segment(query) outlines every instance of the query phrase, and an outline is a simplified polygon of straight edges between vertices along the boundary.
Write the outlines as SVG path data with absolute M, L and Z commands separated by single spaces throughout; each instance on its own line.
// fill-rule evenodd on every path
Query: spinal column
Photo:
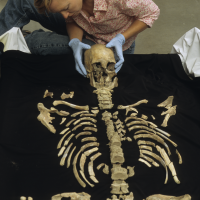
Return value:
M 112 185 L 111 186 L 112 190 L 111 191 L 112 194 L 125 194 L 129 193 L 128 188 L 129 187 L 127 183 L 125 181 L 128 177 L 127 169 L 120 166 L 124 163 L 125 159 L 124 158 L 123 150 L 121 147 L 121 141 L 120 137 L 117 132 L 115 132 L 113 121 L 111 119 L 112 116 L 110 112 L 106 111 L 102 114 L 102 120 L 104 120 L 107 127 L 107 136 L 110 142 L 109 141 L 110 153 L 110 157 L 112 165 L 113 165 L 111 171 L 111 178 L 113 181 Z

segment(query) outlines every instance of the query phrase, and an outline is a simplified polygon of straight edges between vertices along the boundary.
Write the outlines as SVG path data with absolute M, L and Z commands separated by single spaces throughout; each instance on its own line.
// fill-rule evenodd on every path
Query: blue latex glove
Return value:
M 76 69 L 79 73 L 85 77 L 87 76 L 87 72 L 82 62 L 82 59 L 83 49 L 89 49 L 92 47 L 89 45 L 85 44 L 81 42 L 80 41 L 79 39 L 75 38 L 73 39 L 69 42 L 69 46 L 72 48 L 75 60 L 75 65 Z
M 108 48 L 114 47 L 117 55 L 119 59 L 119 60 L 115 65 L 115 72 L 118 73 L 118 72 L 121 68 L 123 64 L 124 60 L 122 47 L 125 42 L 125 37 L 121 34 L 117 34 L 116 37 L 111 40 L 106 46 Z

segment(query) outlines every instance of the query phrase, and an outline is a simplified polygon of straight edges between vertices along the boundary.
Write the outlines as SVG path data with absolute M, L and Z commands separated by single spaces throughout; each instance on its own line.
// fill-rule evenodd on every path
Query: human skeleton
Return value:
M 72 164 L 75 177 L 82 187 L 86 187 L 87 184 L 93 188 L 98 181 L 93 168 L 93 164 L 101 154 L 98 150 L 99 143 L 94 135 L 98 130 L 95 117 L 101 113 L 102 119 L 105 123 L 110 150 L 110 158 L 112 165 L 111 171 L 106 164 L 102 163 L 98 165 L 97 170 L 103 167 L 103 172 L 107 174 L 111 173 L 111 178 L 113 181 L 111 188 L 112 199 L 115 200 L 121 199 L 126 200 L 134 200 L 133 192 L 129 192 L 129 186 L 125 181 L 130 177 L 134 176 L 134 167 L 128 166 L 124 167 L 125 160 L 123 150 L 121 146 L 122 142 L 126 140 L 130 142 L 133 140 L 129 137 L 126 137 L 126 133 L 125 124 L 129 132 L 134 131 L 134 139 L 136 140 L 140 150 L 140 156 L 139 161 L 144 163 L 149 167 L 154 166 L 158 168 L 160 164 L 166 169 L 166 177 L 164 183 L 166 184 L 168 180 L 168 168 L 169 168 L 176 183 L 180 185 L 174 166 L 169 157 L 171 153 L 166 140 L 177 147 L 176 143 L 169 139 L 170 134 L 158 129 L 157 125 L 150 121 L 147 121 L 147 116 L 138 117 L 138 113 L 137 106 L 149 102 L 145 99 L 130 105 L 125 106 L 119 105 L 118 109 L 126 109 L 126 118 L 123 123 L 118 117 L 118 110 L 112 113 L 107 110 L 113 108 L 112 97 L 113 88 L 118 87 L 118 80 L 114 69 L 115 63 L 115 59 L 112 50 L 107 48 L 103 45 L 98 44 L 93 46 L 85 52 L 85 67 L 88 73 L 88 78 L 90 78 L 90 85 L 97 89 L 93 91 L 98 95 L 99 107 L 102 112 L 99 112 L 98 107 L 89 108 L 89 105 L 83 106 L 74 105 L 64 100 L 66 98 L 73 98 L 73 91 L 70 95 L 62 94 L 61 98 L 62 100 L 54 101 L 53 105 L 56 106 L 62 104 L 82 111 L 71 114 L 71 118 L 66 125 L 66 128 L 59 134 L 63 135 L 57 146 L 59 150 L 58 156 L 61 156 L 60 166 L 67 164 L 68 169 Z M 38 118 L 52 133 L 56 133 L 56 130 L 51 123 L 53 119 L 49 113 L 56 113 L 63 117 L 61 124 L 65 122 L 66 118 L 70 113 L 63 111 L 59 111 L 55 108 L 47 109 L 42 103 L 38 103 L 38 108 L 40 112 Z M 162 126 L 166 127 L 170 116 L 175 115 L 176 111 L 176 106 L 172 107 L 173 97 L 172 95 L 165 101 L 157 106 L 161 107 L 165 107 L 168 111 L 161 113 L 166 115 Z M 84 193 L 62 193 L 51 198 L 54 200 L 59 200 L 63 197 L 70 197 L 75 200 L 89 200 L 91 195 Z M 190 196 L 175 197 L 161 196 L 158 195 L 146 198 L 149 200 L 170 199 L 180 199 L 189 200 Z M 81 139 L 83 146 L 79 149 L 71 142 L 74 139 Z M 88 170 L 90 177 L 86 177 L 84 172 L 86 159 L 90 160 L 88 164 Z M 179 160 L 179 164 L 183 163 L 180 153 L 176 150 Z M 48 96 L 53 97 L 51 92 L 46 91 L 44 97 Z M 152 152 L 152 148 L 156 148 L 158 155 Z M 73 134 L 79 128 L 79 134 Z M 148 138 L 144 141 L 142 138 Z M 156 142 L 148 141 L 149 139 Z

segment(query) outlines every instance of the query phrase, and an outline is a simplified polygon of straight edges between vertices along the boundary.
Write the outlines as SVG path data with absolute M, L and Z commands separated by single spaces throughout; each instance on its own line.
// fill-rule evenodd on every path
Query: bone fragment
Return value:
M 90 117 L 84 117 L 82 118 L 81 118 L 77 120 L 73 123 L 75 125 L 79 123 L 79 122 L 84 120 L 93 121 L 91 122 L 96 123 L 98 121 Z
M 62 95 L 61 96 L 62 101 L 63 100 L 67 98 L 73 98 L 74 94 L 74 91 L 73 91 L 71 92 L 69 93 L 71 94 L 65 94 L 64 91 Z
M 137 113 L 138 113 L 138 110 L 135 108 L 129 107 L 127 108 L 126 109 L 126 114 L 124 115 L 127 115 L 129 111 L 133 111 Z
M 97 139 L 96 137 L 86 137 L 82 139 L 81 142 L 94 141 L 94 142 L 98 140 Z
M 44 94 L 43 98 L 45 98 L 49 96 L 49 97 L 53 98 L 53 94 L 54 96 L 53 92 L 49 92 L 47 89 Z
M 169 137 L 172 136 L 170 134 L 158 128 L 155 128 L 155 130 L 159 131 L 159 132 L 164 134 L 165 135 Z
M 84 152 L 85 156 L 88 156 L 96 151 L 98 151 L 98 147 L 97 147 L 90 149 Z
M 67 148 L 65 151 L 63 156 L 60 162 L 60 165 L 63 166 L 64 166 L 64 165 L 66 158 L 67 157 L 71 147 L 73 144 L 72 142 Z
M 102 155 L 99 151 L 98 153 L 97 153 L 91 157 L 90 158 L 91 161 L 93 161 L 98 158 L 98 157 Z
M 73 119 L 69 121 L 66 125 L 66 127 L 68 127 L 77 119 Z
M 90 176 L 90 179 L 94 181 L 95 183 L 99 183 L 99 182 L 96 178 L 95 176 Z
M 82 130 L 87 131 L 92 131 L 97 132 L 97 128 L 90 127 L 86 127 Z
M 70 107 L 75 109 L 88 111 L 89 110 L 89 106 L 88 105 L 84 106 L 80 106 L 69 103 L 70 102 L 63 101 L 57 100 L 59 101 L 54 101 L 53 104 L 55 106 L 62 104 L 62 105 L 66 105 Z
M 162 124 L 161 125 L 161 126 L 166 127 L 167 127 L 167 125 L 168 121 L 171 116 L 176 114 L 176 108 L 177 106 L 176 105 L 170 108 L 165 112 L 162 112 L 161 115 L 166 115 Z
M 62 143 L 66 136 L 70 133 L 72 132 L 70 131 L 68 131 L 61 139 L 58 144 L 57 147 L 57 149 L 61 148 Z
M 28 200 L 33 200 L 33 198 L 32 197 L 28 197 Z
M 132 125 L 138 124 L 142 124 L 148 126 L 148 122 L 142 121 L 133 121 L 125 125 L 128 127 Z
M 71 128 L 65 128 L 64 130 L 60 132 L 60 135 L 66 134 L 64 133 L 66 132 Z
M 80 117 L 96 117 L 96 114 L 81 114 Z
M 151 151 L 152 151 L 152 147 L 144 145 L 139 146 L 139 149 L 145 149 Z
M 146 198 L 146 200 L 191 200 L 191 196 L 188 194 L 184 194 L 186 195 L 176 197 L 174 196 L 170 196 L 159 194 L 154 194 L 156 195 L 152 195 Z
M 155 119 L 154 115 L 151 115 L 152 119 L 155 120 Z
M 157 145 L 156 144 L 156 148 L 161 155 L 161 156 L 164 160 L 166 164 L 169 168 L 173 176 L 174 181 L 178 184 L 180 184 L 180 181 L 179 181 L 174 167 L 173 162 L 171 162 L 167 154 L 164 149 L 163 149 Z
M 103 171 L 105 174 L 109 174 L 109 166 L 105 164 L 104 167 Z
M 135 116 L 133 117 L 137 116 L 138 113 L 131 113 L 130 117 L 131 116 Z
M 82 187 L 86 187 L 86 184 L 81 180 L 77 170 L 76 165 L 78 157 L 81 152 L 81 149 L 76 155 L 73 162 L 73 170 L 75 177 L 79 183 Z
M 151 167 L 151 164 L 150 164 L 145 160 L 141 158 L 139 158 L 138 161 L 142 162 L 148 166 L 149 167 Z
M 159 164 L 153 160 L 153 159 L 149 157 L 144 155 L 145 154 L 140 154 L 140 157 L 148 161 L 154 165 L 155 167 L 159 167 Z
M 116 127 L 117 129 L 122 128 L 123 128 L 125 127 L 121 124 L 120 124 L 116 125 Z
M 55 117 L 51 117 L 50 114 L 50 110 L 45 107 L 42 103 L 38 103 L 37 108 L 38 106 L 38 111 L 39 109 L 40 113 L 37 118 L 41 123 L 49 129 L 49 131 L 55 134 L 56 132 L 56 130 L 52 124 L 49 124 L 53 122 L 51 121 L 56 118 Z
M 94 108 L 94 110 L 99 108 L 97 107 L 92 107 L 93 110 Z
M 80 127 L 84 125 L 94 125 L 92 126 L 96 127 L 96 125 L 90 122 L 83 122 L 79 124 L 72 129 L 72 131 L 74 131 L 78 129 Z
M 83 172 L 84 174 L 84 166 L 86 161 L 86 157 L 84 153 L 81 155 L 80 162 L 80 168 Z
M 80 173 L 85 181 L 92 187 L 94 187 L 94 185 L 89 182 L 86 178 L 83 172 L 80 170 Z
M 129 137 L 127 137 L 126 140 L 130 142 L 132 142 L 132 139 Z
M 66 118 L 62 118 L 62 120 L 60 124 L 61 126 L 66 120 Z
M 81 132 L 77 135 L 75 136 L 77 140 L 79 136 L 86 135 L 91 135 L 92 133 L 93 132 L 86 131 L 85 132 Z
M 93 168 L 93 161 L 90 161 L 88 165 L 88 172 L 90 176 L 95 176 L 95 174 Z
M 91 195 L 88 194 L 84 192 L 80 193 L 70 192 L 72 193 L 64 193 L 56 195 L 55 195 L 50 199 L 53 200 L 61 200 L 63 197 L 68 198 L 70 197 L 71 200 L 90 200 Z
M 118 115 L 119 112 L 117 111 L 113 113 L 113 117 L 114 116 Z
M 180 154 L 176 148 L 176 153 L 178 156 L 179 160 L 179 164 L 182 164 L 182 158 Z
M 174 96 L 169 96 L 165 101 L 157 105 L 157 107 L 164 107 L 168 109 L 168 108 L 172 107 L 172 103 L 174 98 Z
M 141 116 L 142 119 L 147 120 L 148 118 L 149 117 L 143 114 Z
M 134 138 L 136 140 L 139 138 L 150 138 L 154 140 L 155 140 L 160 143 L 164 146 L 165 146 L 165 147 L 167 150 L 169 155 L 171 155 L 171 153 L 168 146 L 164 141 L 163 139 L 156 135 L 144 134 L 138 134 L 140 135 L 135 135 Z
M 67 168 L 71 167 L 70 166 L 71 159 L 72 155 L 76 148 L 76 145 L 71 152 L 68 158 L 67 163 Z
M 117 116 L 113 116 L 113 119 L 118 119 L 118 117 Z
M 135 107 L 143 103 L 148 103 L 148 100 L 144 99 L 145 100 L 141 100 L 134 104 L 126 106 L 119 105 L 117 108 L 120 109 L 125 109 L 129 107 Z
M 20 200 L 26 200 L 26 197 L 22 196 L 21 195 Z
M 58 154 L 58 157 L 60 157 L 63 153 L 66 148 L 64 145 L 60 150 Z
M 118 124 L 122 124 L 122 122 L 120 120 L 119 118 L 116 122 L 113 123 L 117 125 Z
M 96 115 L 99 113 L 99 110 L 91 110 L 92 113 Z
M 128 189 L 129 185 L 124 181 L 119 180 L 115 180 L 115 182 L 114 180 L 111 186 L 112 190 L 111 189 L 111 194 L 124 194 L 129 193 Z
M 144 144 L 145 145 L 150 145 L 154 147 L 155 147 L 155 143 L 149 141 L 139 140 L 138 140 L 137 144 L 140 145 Z
M 80 112 L 76 112 L 71 115 L 71 117 L 75 117 L 81 114 L 85 113 L 89 113 L 89 111 L 78 111 Z
M 75 134 L 71 134 L 69 138 L 65 141 L 64 146 L 67 146 L 69 142 Z
M 97 166 L 97 170 L 98 170 L 106 164 L 104 163 L 102 163 Z
M 53 107 L 51 107 L 50 110 L 51 113 L 55 113 L 61 116 L 67 116 L 71 113 L 65 111 L 61 111 L 63 110 L 59 111 Z
M 131 167 L 132 166 L 127 166 L 128 172 L 129 170 L 128 177 L 131 177 L 135 175 L 135 174 L 134 170 L 135 166 Z
M 89 143 L 88 143 L 84 145 L 81 147 L 81 151 L 83 151 L 87 148 L 94 146 L 97 146 L 98 148 L 99 144 L 100 143 L 95 142 L 91 142 Z
M 151 156 L 160 162 L 163 167 L 165 168 L 166 172 L 166 178 L 164 184 L 167 184 L 168 178 L 168 172 L 167 167 L 163 159 L 159 156 L 152 152 L 145 150 L 140 150 L 140 154 L 146 154 Z

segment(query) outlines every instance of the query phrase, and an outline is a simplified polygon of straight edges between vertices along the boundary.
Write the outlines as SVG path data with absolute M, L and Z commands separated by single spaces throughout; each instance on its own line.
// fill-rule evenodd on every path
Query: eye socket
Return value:
M 101 68 L 101 63 L 99 62 L 97 63 L 95 63 L 95 64 L 97 68 Z
M 110 61 L 107 65 L 107 69 L 110 71 L 113 71 L 115 66 L 115 64 L 111 62 Z

